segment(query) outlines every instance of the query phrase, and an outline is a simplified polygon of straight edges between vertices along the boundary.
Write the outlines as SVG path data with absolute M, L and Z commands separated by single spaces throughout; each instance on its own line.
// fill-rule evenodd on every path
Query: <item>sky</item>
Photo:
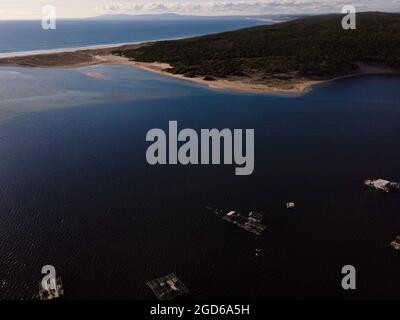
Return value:
M 42 19 L 41 9 L 46 5 L 52 5 L 56 10 L 58 18 L 78 18 L 94 16 L 110 13 L 144 14 L 149 13 L 161 13 L 170 12 L 182 14 L 207 15 L 223 15 L 291 13 L 340 13 L 341 9 L 344 5 L 352 5 L 359 11 L 379 11 L 400 12 L 400 0 L 225 0 L 221 1 L 217 0 L 168 0 L 164 1 L 144 0 L 0 0 L 0 20 L 19 19 Z

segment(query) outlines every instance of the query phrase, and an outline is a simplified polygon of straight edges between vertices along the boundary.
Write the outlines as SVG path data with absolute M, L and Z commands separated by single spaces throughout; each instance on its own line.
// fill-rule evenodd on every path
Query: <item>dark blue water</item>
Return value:
M 286 97 L 245 94 L 216 90 L 126 67 L 95 66 L 76 70 L 4 68 L 0 70 L 0 298 L 31 298 L 36 295 L 42 265 L 53 264 L 63 278 L 67 298 L 117 298 L 154 299 L 153 293 L 144 285 L 146 281 L 172 272 L 176 273 L 191 291 L 190 297 L 195 299 L 216 298 L 398 298 L 400 255 L 388 245 L 400 231 L 400 194 L 381 195 L 363 187 L 363 179 L 375 177 L 400 180 L 400 97 L 398 76 L 376 76 L 347 79 L 320 87 L 302 97 Z M 169 120 L 178 120 L 179 128 L 254 128 L 256 139 L 255 173 L 251 176 L 236 177 L 232 166 L 149 166 L 145 159 L 147 130 L 158 127 L 166 129 Z M 265 234 L 258 238 L 223 221 L 205 210 L 206 205 L 229 209 L 257 210 L 264 213 L 268 228 Z M 342 266 L 348 263 L 357 267 L 357 291 L 343 292 L 340 286 Z M 287 201 L 296 201 L 297 209 L 290 213 L 284 208 Z M 100 72 L 101 78 L 88 77 L 90 71 Z M 255 249 L 261 249 L 261 256 L 255 257 Z
M 0 53 L 43 50 L 65 48 L 71 48 L 95 45 L 114 44 L 136 42 L 192 36 L 219 32 L 264 24 L 267 23 L 259 20 L 243 19 L 226 19 L 222 20 L 202 20 L 180 21 L 103 21 L 61 20 L 57 21 L 57 30 L 43 30 L 41 26 L 41 21 L 0 21 Z

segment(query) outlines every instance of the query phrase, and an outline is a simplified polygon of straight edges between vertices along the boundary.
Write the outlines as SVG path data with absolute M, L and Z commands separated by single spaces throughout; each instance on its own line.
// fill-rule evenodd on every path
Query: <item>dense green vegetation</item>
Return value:
M 357 30 L 343 30 L 341 25 L 342 15 L 331 15 L 301 18 L 296 20 L 268 26 L 262 26 L 188 39 L 156 42 L 133 50 L 120 51 L 114 52 L 138 61 L 147 62 L 163 62 L 168 63 L 173 67 L 169 71 L 175 73 L 184 74 L 189 77 L 203 75 L 215 77 L 242 76 L 256 76 L 260 78 L 273 76 L 284 79 L 286 73 L 312 79 L 324 79 L 356 72 L 358 68 L 357 63 L 362 62 L 367 64 L 379 63 L 400 69 L 400 14 L 378 13 L 358 13 L 357 18 Z

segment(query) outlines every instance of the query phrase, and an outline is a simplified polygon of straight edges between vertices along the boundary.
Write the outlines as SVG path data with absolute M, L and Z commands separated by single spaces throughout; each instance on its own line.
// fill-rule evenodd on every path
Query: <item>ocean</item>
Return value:
M 365 187 L 364 180 L 373 177 L 400 180 L 400 151 L 398 144 L 400 133 L 400 77 L 396 75 L 378 75 L 344 79 L 317 87 L 305 95 L 295 97 L 266 94 L 252 94 L 212 89 L 196 84 L 124 66 L 99 65 L 75 69 L 2 67 L 0 74 L 0 299 L 36 299 L 43 265 L 53 265 L 63 280 L 66 299 L 156 299 L 145 282 L 174 272 L 191 292 L 181 299 L 208 299 L 329 298 L 341 299 L 374 298 L 398 298 L 400 256 L 389 244 L 400 231 L 400 194 L 380 194 Z M 235 176 L 233 166 L 149 166 L 146 161 L 146 133 L 153 128 L 167 129 L 169 120 L 177 120 L 179 128 L 255 129 L 255 170 L 252 176 Z M 257 211 L 264 214 L 267 230 L 259 237 L 231 225 L 207 210 L 207 206 L 229 210 Z M 343 265 L 354 265 L 357 271 L 357 291 L 344 291 L 341 287 Z M 288 211 L 285 204 L 290 201 L 296 202 L 296 210 Z M 16 45 L 7 44 L 11 50 L 19 50 Z M 37 50 L 33 45 L 26 50 Z
M 269 22 L 255 19 L 223 19 L 221 20 L 213 20 L 139 21 L 102 21 L 80 20 L 57 20 L 57 30 L 42 30 L 41 21 L 0 21 L 0 53 L 9 53 L 31 51 L 74 48 L 115 44 L 122 44 L 155 40 L 187 37 L 206 34 L 226 31 L 265 24 Z

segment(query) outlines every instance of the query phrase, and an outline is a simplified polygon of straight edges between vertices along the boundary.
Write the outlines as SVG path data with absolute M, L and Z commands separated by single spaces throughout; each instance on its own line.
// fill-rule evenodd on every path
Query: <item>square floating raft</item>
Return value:
M 189 291 L 183 283 L 177 278 L 175 274 L 172 273 L 163 277 L 152 280 L 146 283 L 148 287 L 152 290 L 159 300 L 171 300 L 181 295 L 188 293 Z
M 229 211 L 222 219 L 235 225 L 249 232 L 259 236 L 266 229 L 266 225 L 262 224 L 263 215 L 259 213 L 255 212 L 251 212 L 247 215 L 244 215 L 238 212 L 234 211 Z

